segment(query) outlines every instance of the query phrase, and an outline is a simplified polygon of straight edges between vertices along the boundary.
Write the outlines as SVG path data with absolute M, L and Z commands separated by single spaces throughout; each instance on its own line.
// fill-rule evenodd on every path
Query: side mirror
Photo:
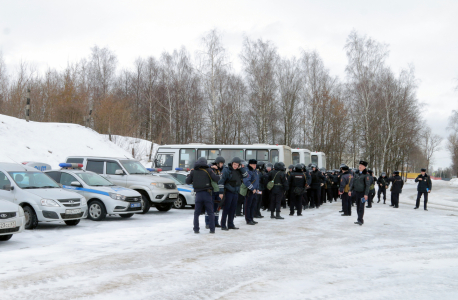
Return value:
M 74 182 L 71 182 L 71 186 L 80 187 L 82 186 L 80 182 L 76 181 L 72 181 Z
M 124 175 L 125 174 L 123 170 L 122 169 L 118 169 L 115 171 L 115 175 Z
M 4 185 L 3 188 L 3 190 L 9 191 L 13 191 L 14 190 L 14 186 L 8 185 Z

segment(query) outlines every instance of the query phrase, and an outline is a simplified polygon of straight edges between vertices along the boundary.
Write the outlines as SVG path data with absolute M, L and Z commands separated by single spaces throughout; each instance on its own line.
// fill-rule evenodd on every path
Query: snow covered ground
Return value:
M 0 299 L 286 299 L 458 299 L 458 203 L 457 188 L 449 182 L 434 181 L 428 211 L 414 209 L 415 184 L 409 183 L 404 187 L 399 210 L 377 202 L 372 209 L 366 209 L 364 226 L 353 225 L 357 215 L 353 207 L 353 217 L 342 217 L 338 212 L 341 206 L 340 202 L 324 205 L 320 209 L 305 211 L 303 217 L 289 216 L 287 211 L 283 210 L 284 220 L 261 219 L 256 226 L 247 226 L 241 217 L 235 219 L 241 230 L 225 232 L 219 230 L 212 236 L 204 228 L 198 236 L 192 232 L 192 209 L 176 210 L 162 213 L 152 209 L 147 215 L 137 215 L 128 220 L 113 216 L 102 222 L 83 221 L 76 227 L 61 225 L 42 224 L 35 230 L 16 235 L 9 241 L 0 244 Z
M 24 120 L 11 117 L 0 114 L 0 162 L 11 162 L 36 161 L 50 164 L 53 168 L 57 168 L 59 163 L 64 162 L 67 156 L 76 155 L 99 156 L 124 157 L 132 158 L 131 153 L 111 142 L 102 135 L 88 128 L 76 124 L 54 123 L 27 122 Z

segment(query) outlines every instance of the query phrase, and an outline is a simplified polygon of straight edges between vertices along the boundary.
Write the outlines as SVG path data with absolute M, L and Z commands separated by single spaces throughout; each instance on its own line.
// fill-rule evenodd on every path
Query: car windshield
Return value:
M 18 172 L 8 172 L 18 186 L 22 189 L 29 189 L 50 188 L 60 188 L 59 184 L 52 179 L 48 176 L 43 173 L 39 172 L 27 171 L 22 171 Z
M 182 183 L 177 179 L 173 176 L 166 174 L 162 174 L 158 176 L 165 178 L 170 179 L 176 183 L 176 184 L 180 185 L 184 184 Z
M 91 173 L 85 172 L 87 173 L 77 173 L 76 175 L 82 179 L 87 185 L 92 186 L 114 186 L 114 184 L 109 181 L 101 176 L 97 174 Z
M 127 171 L 130 174 L 150 174 L 150 173 L 139 161 L 131 160 L 123 160 L 121 161 L 120 161 L 123 166 Z

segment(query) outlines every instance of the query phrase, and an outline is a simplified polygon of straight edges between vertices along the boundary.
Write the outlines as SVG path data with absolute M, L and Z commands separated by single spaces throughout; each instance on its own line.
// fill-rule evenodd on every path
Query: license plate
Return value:
M 173 198 L 171 199 L 176 198 L 177 198 L 178 195 L 176 194 L 171 194 L 170 193 L 169 198 Z
M 66 212 L 66 214 L 77 214 L 81 213 L 81 209 L 67 209 Z
M 16 222 L 14 221 L 12 222 L 0 223 L 0 229 L 2 229 L 15 228 L 16 226 Z
M 130 208 L 136 208 L 141 207 L 141 203 L 131 203 L 130 206 Z

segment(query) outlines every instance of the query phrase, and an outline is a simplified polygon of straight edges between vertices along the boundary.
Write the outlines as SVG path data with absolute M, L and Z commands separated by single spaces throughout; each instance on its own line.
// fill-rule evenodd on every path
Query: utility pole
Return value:
M 29 122 L 30 116 L 30 88 L 27 88 L 27 92 L 26 107 L 26 121 Z

